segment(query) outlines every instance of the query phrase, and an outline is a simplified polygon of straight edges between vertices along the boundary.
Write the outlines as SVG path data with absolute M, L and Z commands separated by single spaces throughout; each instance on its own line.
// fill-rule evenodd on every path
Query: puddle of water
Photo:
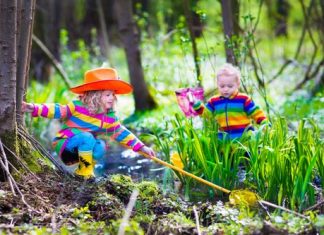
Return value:
M 97 163 L 95 171 L 96 176 L 108 175 L 117 174 L 122 174 L 131 176 L 133 180 L 151 180 L 158 181 L 163 178 L 163 175 L 165 168 L 161 166 L 131 150 L 127 150 L 120 148 L 116 148 L 118 149 L 108 150 L 107 157 L 103 159 L 103 161 Z

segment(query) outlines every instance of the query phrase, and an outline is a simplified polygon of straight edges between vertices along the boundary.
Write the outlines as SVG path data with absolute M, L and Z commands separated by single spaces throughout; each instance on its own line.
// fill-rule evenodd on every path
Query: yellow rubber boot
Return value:
M 92 151 L 80 151 L 78 152 L 79 156 L 79 165 L 77 169 L 75 171 L 76 174 L 84 177 L 85 178 L 89 178 L 94 177 L 94 166 L 95 164 L 93 160 Z

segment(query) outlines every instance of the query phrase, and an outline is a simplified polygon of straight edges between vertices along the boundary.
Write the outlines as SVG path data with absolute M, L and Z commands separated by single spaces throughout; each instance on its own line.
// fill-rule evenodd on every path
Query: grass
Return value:
M 302 119 L 299 124 L 297 132 L 289 131 L 286 119 L 281 116 L 275 119 L 270 127 L 247 134 L 239 140 L 217 140 L 217 133 L 218 128 L 213 120 L 204 120 L 201 128 L 195 128 L 193 119 L 185 119 L 177 114 L 171 121 L 173 130 L 166 135 L 166 131 L 154 136 L 166 162 L 170 160 L 170 151 L 177 151 L 183 164 L 185 170 L 225 188 L 232 190 L 238 187 L 244 187 L 256 191 L 263 199 L 301 211 L 315 203 L 315 189 L 312 182 L 317 174 L 323 180 L 323 144 L 318 127 L 312 119 Z M 177 173 L 180 180 L 184 185 L 186 195 L 190 197 L 190 193 L 196 182 Z M 245 165 L 248 177 L 242 186 L 239 181 L 238 174 L 240 165 Z

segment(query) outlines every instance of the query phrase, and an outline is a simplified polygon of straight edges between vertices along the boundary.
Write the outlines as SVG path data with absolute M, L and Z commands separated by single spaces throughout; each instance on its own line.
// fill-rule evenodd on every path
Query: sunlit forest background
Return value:
M 208 97 L 215 93 L 215 74 L 218 68 L 226 62 L 225 46 L 232 49 L 235 56 L 235 62 L 242 70 L 243 90 L 258 99 L 264 108 L 267 102 L 269 115 L 277 114 L 287 116 L 291 121 L 306 117 L 313 117 L 319 122 L 323 122 L 322 96 L 323 80 L 323 21 L 321 17 L 323 6 L 315 1 L 234 1 L 238 8 L 234 16 L 235 24 L 230 40 L 224 37 L 223 22 L 232 20 L 222 17 L 222 6 L 220 2 L 208 0 L 192 1 L 188 7 L 189 13 L 185 14 L 185 1 L 133 1 L 132 5 L 134 18 L 139 37 L 139 46 L 145 81 L 151 94 L 159 107 L 177 111 L 174 91 L 181 87 L 193 87 L 201 83 Z M 129 81 L 129 75 L 126 56 L 123 44 L 120 39 L 123 32 L 118 30 L 118 14 L 113 8 L 112 1 L 80 1 L 58 1 L 54 2 L 38 1 L 34 29 L 34 34 L 49 50 L 61 65 L 71 85 L 79 85 L 85 71 L 92 68 L 103 66 L 115 67 L 119 72 L 122 79 Z M 63 79 L 35 41 L 33 42 L 30 84 L 32 88 L 28 90 L 27 98 L 35 102 L 63 102 L 71 98 Z M 125 118 L 134 112 L 134 105 L 128 105 L 133 101 L 132 97 L 120 97 L 121 115 Z M 197 55 L 193 54 L 192 40 L 195 40 Z M 164 117 L 160 109 L 155 117 Z M 193 32 L 193 39 L 190 35 L 188 21 Z M 195 60 L 200 70 L 198 75 Z M 39 89 L 44 89 L 41 93 Z

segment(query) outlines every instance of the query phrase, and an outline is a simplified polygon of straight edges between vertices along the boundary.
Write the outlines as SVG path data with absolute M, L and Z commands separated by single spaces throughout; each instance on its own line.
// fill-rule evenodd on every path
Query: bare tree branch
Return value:
M 297 85 L 294 89 L 294 90 L 301 89 L 305 83 L 313 78 L 317 75 L 320 70 L 323 65 L 324 67 L 324 57 L 321 61 L 316 67 L 313 71 L 312 74 L 309 75 L 309 71 L 307 71 L 303 80 L 299 83 Z M 308 67 L 309 68 L 310 64 Z
M 36 43 L 49 59 L 58 72 L 62 78 L 68 89 L 69 88 L 71 87 L 71 82 L 68 77 L 68 76 L 62 66 L 59 61 L 56 60 L 54 56 L 49 50 L 41 41 L 38 37 L 33 34 L 32 37 L 33 41 Z
M 308 17 L 310 14 L 313 7 L 314 0 L 311 1 L 306 14 L 306 10 L 304 4 L 302 0 L 300 0 L 301 6 L 302 4 L 303 12 L 305 20 L 301 34 L 295 54 L 292 61 L 291 59 L 286 61 L 279 70 L 274 77 L 269 80 L 268 83 L 269 84 L 278 78 L 288 66 L 289 65 L 290 65 L 293 60 L 297 60 L 299 56 L 305 37 L 306 33 L 306 31 L 309 31 L 310 33 L 308 22 Z M 313 44 L 315 43 L 315 50 L 317 53 L 317 47 L 315 41 L 312 40 L 312 35 L 310 35 Z M 313 53 L 312 60 L 315 58 Z
M 307 13 L 303 0 L 299 0 L 300 3 L 302 7 L 303 13 L 305 19 L 305 23 L 306 29 L 308 33 L 312 43 L 314 47 L 314 51 L 309 64 L 305 73 L 303 81 L 302 81 L 296 86 L 294 90 L 300 89 L 306 82 L 313 78 L 314 77 L 310 76 L 311 71 L 314 65 L 314 60 L 315 60 L 318 48 L 318 47 L 313 36 L 309 23 L 310 11 L 314 4 L 314 0 L 311 1 Z

